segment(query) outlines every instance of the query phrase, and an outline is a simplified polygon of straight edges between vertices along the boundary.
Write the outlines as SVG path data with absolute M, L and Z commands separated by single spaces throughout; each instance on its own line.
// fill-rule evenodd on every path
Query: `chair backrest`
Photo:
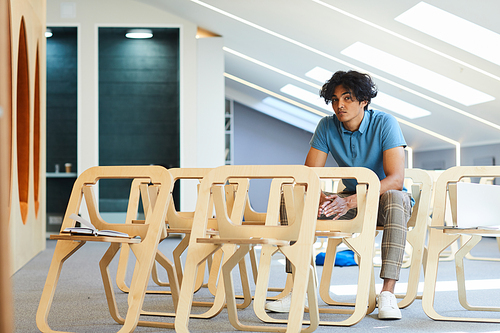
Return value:
M 167 212 L 167 216 L 166 221 L 170 228 L 185 229 L 191 229 L 194 215 L 194 212 L 182 212 L 176 210 L 174 200 L 172 199 L 169 204 Z M 201 181 L 205 175 L 213 169 L 210 168 L 173 168 L 169 170 L 175 182 L 179 181 L 183 179 L 190 179 L 197 180 Z
M 438 179 L 435 186 L 435 193 L 433 214 L 431 226 L 444 226 L 444 217 L 447 199 L 448 194 L 452 213 L 453 221 L 453 225 L 456 225 L 456 184 L 466 177 L 487 177 L 491 178 L 500 177 L 500 166 L 457 166 L 448 169 L 441 174 Z
M 167 214 L 165 209 L 153 209 L 153 207 L 149 207 L 149 214 L 146 215 L 146 224 L 133 224 L 127 220 L 125 224 L 109 223 L 104 221 L 99 212 L 94 188 L 99 179 L 136 179 L 136 183 L 140 183 L 157 185 L 159 189 L 156 200 L 160 202 L 167 203 L 173 187 L 173 179 L 168 170 L 160 166 L 100 166 L 87 169 L 78 177 L 74 184 L 70 198 L 62 224 L 61 230 L 70 227 L 74 227 L 76 222 L 68 216 L 74 213 L 78 215 L 83 197 L 85 201 L 91 222 L 98 230 L 114 230 L 124 232 L 132 236 L 140 236 L 142 240 L 148 232 L 148 225 L 150 220 L 156 219 L 158 214 L 163 216 Z M 134 214 L 127 212 L 127 219 L 134 219 Z M 149 202 L 152 200 L 148 199 L 144 202 Z
M 375 215 L 375 220 L 378 212 L 378 198 L 380 194 L 380 182 L 376 174 L 369 169 L 360 167 L 322 167 L 320 168 L 311 168 L 317 173 L 320 178 L 331 179 L 356 179 L 358 183 L 356 188 L 358 209 L 356 217 L 351 220 L 317 220 L 316 230 L 320 231 L 340 231 L 348 233 L 361 233 L 364 227 L 364 222 L 367 218 L 371 221 L 371 216 Z
M 426 225 L 429 214 L 418 214 L 419 211 L 429 212 L 429 209 L 431 201 L 433 180 L 430 174 L 426 170 L 416 169 L 405 169 L 405 178 L 411 180 L 411 184 L 409 184 L 409 189 L 413 199 L 415 201 L 410 219 L 407 224 L 408 227 L 414 227 L 421 223 Z M 417 222 L 417 218 L 422 220 Z
M 209 204 L 211 196 L 215 205 L 216 215 L 220 238 L 247 239 L 251 237 L 279 239 L 283 240 L 312 241 L 314 237 L 314 229 L 311 229 L 311 220 L 315 220 L 319 202 L 320 186 L 318 177 L 312 169 L 304 166 L 283 165 L 275 166 L 224 166 L 214 169 L 204 178 L 200 187 L 199 199 L 197 204 L 193 226 L 192 237 L 206 237 L 206 222 L 212 209 Z M 225 195 L 225 183 L 234 179 L 244 179 L 274 179 L 270 190 L 265 225 L 243 225 L 242 222 L 248 194 L 248 181 L 239 184 L 235 193 L 233 208 L 229 217 Z M 289 200 L 293 200 L 294 207 L 303 207 L 302 211 L 296 215 L 296 223 L 286 226 L 279 226 L 279 208 L 281 200 L 281 194 L 287 183 L 294 187 L 290 189 L 292 194 Z M 303 223 L 305 219 L 308 223 Z

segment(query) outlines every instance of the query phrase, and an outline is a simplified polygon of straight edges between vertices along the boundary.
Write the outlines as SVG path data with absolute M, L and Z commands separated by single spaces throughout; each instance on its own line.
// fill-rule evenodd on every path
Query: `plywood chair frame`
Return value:
M 424 291 L 422 299 L 422 303 L 424 311 L 429 317 L 435 320 L 448 321 L 485 322 L 500 323 L 500 318 L 457 317 L 445 316 L 438 313 L 434 306 L 437 276 L 440 253 L 457 240 L 463 235 L 470 236 L 469 240 L 462 243 L 456 254 L 456 262 L 459 303 L 467 310 L 484 311 L 500 311 L 500 307 L 470 306 L 466 299 L 465 280 L 463 264 L 463 259 L 468 252 L 477 244 L 483 235 L 500 235 L 500 231 L 487 229 L 462 229 L 456 228 L 450 229 L 445 227 L 444 220 L 445 209 L 447 196 L 450 195 L 450 202 L 452 206 L 452 211 L 456 208 L 453 187 L 463 177 L 500 177 L 500 167 L 496 166 L 470 167 L 462 166 L 464 167 L 453 167 L 443 172 L 436 182 L 434 208 L 431 224 L 429 229 L 428 248 L 428 253 L 425 272 Z
M 399 294 L 395 296 L 401 299 L 398 303 L 399 308 L 403 308 L 409 306 L 416 299 L 421 297 L 417 295 L 421 269 L 424 260 L 425 244 L 429 215 L 430 202 L 432 191 L 432 180 L 429 174 L 425 170 L 417 169 L 405 169 L 405 178 L 410 178 L 413 182 L 410 189 L 415 202 L 410 219 L 407 224 L 409 229 L 407 235 L 407 242 L 411 247 L 411 254 L 408 265 L 410 269 L 406 294 Z M 354 303 L 338 302 L 331 299 L 325 285 L 323 289 L 322 298 L 328 305 L 345 306 L 353 306 Z M 373 284 L 371 290 L 368 311 L 369 314 L 376 308 L 376 301 L 375 288 Z M 333 266 L 333 262 L 336 253 L 330 250 L 328 258 L 325 257 L 325 266 L 329 267 Z M 330 240 L 327 249 L 334 249 L 340 244 L 340 240 Z M 330 274 L 330 268 L 324 269 L 324 274 Z M 377 226 L 377 232 L 384 229 Z M 372 284 L 376 283 L 373 279 Z
M 129 205 L 127 213 L 127 221 L 134 221 L 139 203 L 138 199 L 140 194 L 147 189 L 149 192 L 149 198 L 152 198 L 152 203 L 154 207 L 154 198 L 158 189 L 152 186 L 148 187 L 142 186 L 139 190 L 132 184 L 129 200 Z M 125 281 L 130 249 L 127 245 L 123 245 L 120 252 L 116 280 L 117 285 L 122 292 L 129 293 L 129 288 Z M 182 246 L 187 242 L 181 242 L 174 251 L 174 262 L 176 269 L 179 284 L 182 282 L 182 265 L 179 258 L 184 250 Z M 196 180 L 195 174 L 198 174 L 200 179 L 211 169 L 192 168 L 184 169 L 184 172 L 194 175 L 187 178 Z M 159 286 L 166 287 L 170 286 L 169 282 L 164 282 L 159 279 L 156 265 L 153 265 L 152 276 L 153 281 Z M 195 213 L 175 212 L 173 200 L 171 197 L 167 213 L 167 219 L 169 214 L 175 213 L 187 217 L 191 216 Z M 186 229 L 173 231 L 167 229 L 160 239 L 160 243 L 170 234 L 175 233 L 186 234 L 191 230 L 187 227 Z M 171 294 L 171 290 L 148 290 L 147 293 L 158 294 Z M 145 213 L 150 203 L 142 200 Z M 159 256 L 164 260 L 168 260 L 160 251 Z M 179 169 L 170 169 L 173 172 L 177 174 Z M 147 197 L 143 194 L 142 198 Z M 174 182 L 178 179 L 174 178 Z M 136 179 L 134 182 L 140 181 Z M 134 216 L 129 217 L 130 214 Z
M 167 229 L 167 234 L 182 234 L 184 237 L 173 251 L 173 258 L 178 281 L 181 285 L 183 277 L 183 270 L 181 256 L 188 246 L 190 241 L 194 212 L 189 212 L 177 211 L 172 198 L 171 199 L 168 206 L 166 219 Z M 234 251 L 234 245 L 226 245 L 221 248 L 221 250 L 214 254 L 213 264 L 209 264 L 209 279 L 207 286 L 215 297 L 213 301 L 193 301 L 193 306 L 210 308 L 202 313 L 191 314 L 191 317 L 207 319 L 215 316 L 221 312 L 225 305 L 224 300 L 224 289 L 216 287 L 219 274 L 219 266 L 224 263 L 223 254 L 227 257 Z M 212 170 L 211 168 L 173 168 L 169 170 L 175 182 L 183 180 L 197 180 L 201 181 L 206 174 Z M 246 308 L 251 302 L 251 297 L 249 297 L 250 286 L 248 280 L 244 278 L 247 276 L 245 262 L 240 262 L 240 273 L 242 277 L 242 285 L 245 291 L 242 302 L 237 304 L 238 308 Z M 205 268 L 205 264 L 212 261 L 212 257 L 208 257 L 207 260 L 202 263 L 197 275 L 195 291 L 199 290 L 202 286 L 203 282 Z M 162 317 L 174 317 L 175 313 L 151 311 L 142 311 L 141 314 L 149 316 Z M 210 217 L 207 226 L 210 234 L 217 235 L 217 224 L 214 218 Z M 164 263 L 167 259 L 159 250 L 157 255 Z M 151 293 L 161 294 L 162 293 L 170 293 L 170 291 L 151 291 Z M 166 238 L 164 235 L 159 242 Z M 232 208 L 233 203 L 228 207 Z M 239 182 L 246 181 L 241 179 Z M 119 281 L 123 281 L 121 277 Z
M 327 236 L 331 252 L 326 254 L 321 281 L 319 287 L 320 296 L 328 295 L 337 244 L 333 244 L 342 240 L 360 257 L 359 263 L 358 290 L 353 309 L 342 309 L 327 307 L 318 308 L 320 313 L 335 314 L 351 314 L 347 319 L 336 321 L 320 320 L 320 325 L 335 326 L 351 326 L 359 322 L 374 305 L 369 304 L 370 296 L 374 291 L 369 290 L 373 287 L 371 281 L 377 214 L 378 210 L 380 187 L 380 182 L 375 173 L 368 169 L 355 167 L 345 168 L 312 168 L 321 179 L 342 179 L 355 178 L 358 182 L 357 188 L 358 212 L 356 217 L 351 220 L 317 220 L 315 236 Z M 265 312 L 263 303 L 259 304 L 254 303 L 255 311 L 260 320 L 267 322 L 283 323 L 283 320 L 272 318 Z M 270 259 L 261 254 L 261 261 Z
M 280 193 L 270 193 L 265 226 L 250 226 L 242 224 L 244 206 L 247 199 L 247 191 L 239 186 L 230 218 L 220 212 L 226 210 L 222 188 L 228 178 L 293 178 L 299 184 L 308 184 L 308 194 L 302 197 L 304 212 L 299 216 L 299 220 L 315 217 L 319 200 L 319 181 L 317 175 L 305 166 L 281 166 L 227 166 L 214 169 L 204 178 L 200 187 L 200 199 L 197 204 L 191 241 L 189 246 L 179 304 L 175 322 L 176 332 L 189 332 L 188 323 L 196 271 L 199 263 L 218 249 L 224 244 L 238 244 L 238 250 L 222 265 L 223 277 L 219 282 L 225 285 L 227 306 L 231 324 L 239 329 L 254 331 L 278 331 L 297 332 L 301 331 L 306 290 L 311 300 L 315 301 L 316 296 L 311 262 L 312 245 L 314 237 L 314 223 L 298 223 L 288 226 L 278 226 Z M 287 328 L 272 326 L 257 326 L 243 325 L 238 321 L 230 271 L 248 253 L 250 244 L 274 244 L 301 270 L 300 278 L 297 278 L 294 284 L 295 295 L 292 299 L 292 308 Z M 208 222 L 209 204 L 209 198 L 213 195 L 216 206 L 219 231 L 219 238 L 212 238 L 207 235 L 205 226 Z M 266 292 L 270 269 L 261 261 L 259 265 L 259 273 L 257 279 L 257 286 L 263 284 Z M 316 315 L 312 306 L 312 323 L 304 332 L 313 331 L 317 326 L 317 310 Z M 295 239 L 298 241 L 291 247 L 288 242 Z
M 160 323 L 148 322 L 139 320 L 148 282 L 157 250 L 157 246 L 165 227 L 164 222 L 166 214 L 166 209 L 173 185 L 173 178 L 165 168 L 158 166 L 108 166 L 104 167 L 93 167 L 83 172 L 77 179 L 73 188 L 62 224 L 61 231 L 68 227 L 75 227 L 75 222 L 69 215 L 78 213 L 84 196 L 91 222 L 98 229 L 114 230 L 127 233 L 133 238 L 69 235 L 62 233 L 50 236 L 57 242 L 37 312 L 36 319 L 38 328 L 43 332 L 56 332 L 49 327 L 47 320 L 62 267 L 65 261 L 88 241 L 110 242 L 110 246 L 101 260 L 100 265 L 105 291 L 110 313 L 114 320 L 122 325 L 120 332 L 131 332 L 139 325 L 164 327 L 173 328 L 173 323 Z M 123 224 L 107 223 L 100 217 L 92 187 L 100 179 L 133 179 L 135 178 L 148 179 L 147 181 L 160 186 L 156 206 L 149 211 L 144 224 Z M 122 318 L 118 312 L 108 268 L 109 264 L 123 243 L 129 244 L 134 251 L 137 258 L 128 299 L 128 308 L 126 317 Z M 173 292 L 175 305 L 179 296 Z M 172 274 L 172 282 L 176 282 L 176 274 Z

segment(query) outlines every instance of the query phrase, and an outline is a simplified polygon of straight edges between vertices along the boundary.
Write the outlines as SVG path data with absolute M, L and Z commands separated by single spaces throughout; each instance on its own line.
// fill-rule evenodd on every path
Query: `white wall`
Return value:
M 222 38 L 209 38 L 198 41 L 196 37 L 197 28 L 196 24 L 154 7 L 131 0 L 76 0 L 71 2 L 58 0 L 47 0 L 47 26 L 77 26 L 79 35 L 78 54 L 79 63 L 78 80 L 78 161 L 77 170 L 80 174 L 83 170 L 99 164 L 98 148 L 98 26 L 115 27 L 180 27 L 180 52 L 181 56 L 180 71 L 181 82 L 180 95 L 180 167 L 203 167 L 224 164 L 224 103 Z M 198 63 L 204 63 L 203 59 L 198 61 L 199 56 L 209 58 L 212 63 L 217 65 L 213 68 L 204 68 L 204 77 L 205 84 L 199 82 Z M 200 141 L 207 137 L 200 115 L 207 119 L 211 119 L 213 123 L 209 130 L 212 134 L 210 143 L 199 147 Z M 198 89 L 202 89 L 203 94 L 212 97 L 198 106 Z M 191 205 L 190 201 L 194 200 L 192 195 L 183 194 L 181 200 L 183 204 Z M 220 129 L 215 123 L 220 117 Z M 198 53 L 198 42 L 202 50 Z M 222 86 L 216 83 L 222 81 Z

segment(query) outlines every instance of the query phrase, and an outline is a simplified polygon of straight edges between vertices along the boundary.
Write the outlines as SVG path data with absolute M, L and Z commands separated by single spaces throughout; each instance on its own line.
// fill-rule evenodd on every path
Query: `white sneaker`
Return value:
M 272 302 L 266 303 L 265 308 L 267 310 L 272 312 L 287 313 L 290 311 L 291 301 L 292 294 L 291 293 L 286 296 L 282 298 Z M 307 295 L 306 293 L 305 303 L 305 307 L 308 307 L 308 300 Z
M 378 297 L 378 309 L 379 307 L 378 316 L 379 319 L 401 319 L 402 317 L 401 312 L 397 304 L 397 300 L 394 294 L 388 291 L 382 291 Z

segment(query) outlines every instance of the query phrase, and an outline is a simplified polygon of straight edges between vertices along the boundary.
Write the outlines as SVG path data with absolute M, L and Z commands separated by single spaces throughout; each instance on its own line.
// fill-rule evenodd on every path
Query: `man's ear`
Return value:
M 364 100 L 366 101 L 362 101 L 361 100 L 360 105 L 363 109 L 368 105 L 368 101 Z

